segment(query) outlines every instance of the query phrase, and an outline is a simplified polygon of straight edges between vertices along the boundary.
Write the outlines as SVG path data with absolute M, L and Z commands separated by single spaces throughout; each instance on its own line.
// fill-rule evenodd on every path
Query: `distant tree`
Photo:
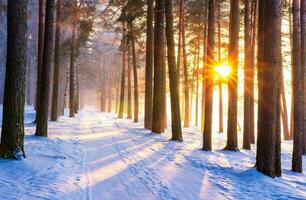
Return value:
M 47 137 L 48 135 L 48 125 L 49 103 L 50 85 L 51 73 L 52 57 L 53 53 L 54 31 L 54 21 L 55 23 L 54 16 L 55 4 L 55 0 L 46 0 L 46 10 L 44 36 L 44 46 L 42 66 L 41 77 L 41 86 L 40 101 L 38 105 L 37 122 L 36 131 L 35 135 Z
M 126 33 L 124 25 L 124 23 L 122 27 L 123 31 L 123 37 L 121 42 L 122 58 L 122 68 L 121 77 L 120 94 L 120 99 L 119 112 L 118 116 L 119 118 L 123 118 L 124 109 L 124 105 L 125 101 L 124 102 L 125 90 L 125 81 L 126 77 L 125 73 L 126 69 Z
M 238 150 L 237 128 L 238 124 L 237 119 L 238 110 L 237 106 L 238 84 L 238 58 L 239 36 L 239 23 L 240 25 L 239 17 L 240 13 L 239 4 L 240 0 L 231 0 L 230 3 L 231 6 L 230 11 L 230 18 L 229 37 L 229 41 L 228 58 L 232 71 L 230 77 L 228 81 L 228 111 L 227 134 L 227 144 L 225 148 L 227 150 L 235 151 Z
M 128 119 L 132 119 L 132 87 L 131 83 L 132 79 L 131 81 L 132 77 L 131 79 L 132 74 L 131 57 L 131 52 L 130 41 L 128 41 L 128 46 L 127 44 L 128 51 L 127 49 L 128 55 L 128 112 L 127 117 Z
M 214 51 L 215 41 L 215 0 L 209 0 L 208 7 L 208 22 L 207 45 L 207 52 L 205 60 L 205 67 L 204 65 L 205 71 L 205 113 L 204 122 L 203 145 L 203 150 L 210 151 L 212 150 L 212 124 L 213 102 L 213 82 L 214 76 L 213 67 L 215 63 Z
M 167 47 L 168 62 L 170 86 L 171 109 L 172 124 L 172 140 L 177 140 L 181 141 L 183 140 L 181 127 L 180 106 L 179 97 L 178 80 L 175 53 L 174 31 L 173 26 L 173 17 L 172 8 L 173 10 L 172 0 L 165 0 L 165 7 L 166 25 Z
M 5 86 L 3 108 L 3 117 L 1 137 L 0 156 L 5 159 L 20 159 L 21 157 L 25 157 L 24 144 L 24 115 L 26 71 L 27 61 L 27 0 L 9 0 L 7 6 L 7 45 L 6 68 Z

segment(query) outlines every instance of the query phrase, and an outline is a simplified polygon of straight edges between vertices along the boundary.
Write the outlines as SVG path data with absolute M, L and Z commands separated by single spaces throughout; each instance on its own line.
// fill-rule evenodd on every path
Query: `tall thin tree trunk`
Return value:
M 302 78 L 302 83 L 303 105 L 302 111 L 303 113 L 303 128 L 302 126 L 303 132 L 302 141 L 303 149 L 302 151 L 303 155 L 306 155 L 306 0 L 301 0 L 301 54 L 302 58 L 301 56 Z
M 222 78 L 220 78 L 219 81 L 218 85 L 219 87 L 219 133 L 222 133 L 224 131 L 223 128 L 223 87 Z M 222 0 L 218 0 L 218 9 L 217 7 L 218 15 L 217 13 L 218 19 L 218 58 L 219 64 L 221 61 L 221 3 L 220 1 Z
M 170 88 L 171 104 L 172 134 L 172 140 L 176 140 L 181 141 L 183 140 L 181 127 L 180 108 L 179 98 L 178 85 L 177 67 L 176 66 L 175 51 L 174 32 L 173 25 L 172 0 L 165 0 L 165 4 L 166 26 L 167 43 L 168 57 L 168 62 L 169 74 Z
M 302 130 L 303 126 L 302 115 L 302 86 L 301 53 L 301 35 L 300 4 L 300 0 L 293 0 L 292 8 L 293 18 L 293 72 L 292 70 L 293 76 L 293 101 L 294 99 L 293 106 L 293 125 L 294 133 L 293 148 L 292 169 L 294 172 L 298 172 L 302 173 Z
M 256 51 L 255 52 L 256 43 L 256 39 L 257 35 L 256 33 L 258 10 L 258 0 L 254 0 L 252 4 L 252 10 L 253 8 L 252 15 L 253 16 L 252 23 L 252 44 L 251 42 L 252 50 L 251 59 L 250 84 L 250 92 L 251 96 L 250 107 L 250 122 L 249 120 L 250 126 L 250 140 L 252 144 L 255 144 L 255 124 L 254 115 L 255 117 L 254 111 L 255 107 L 254 106 L 255 102 L 254 101 L 254 91 L 255 65 L 255 57 Z
M 154 79 L 153 102 L 153 113 L 152 128 L 152 132 L 160 134 L 164 131 L 164 120 L 163 113 L 162 108 L 163 110 L 164 96 L 164 88 L 166 68 L 165 64 L 164 45 L 163 46 L 164 38 L 164 33 L 163 29 L 164 19 L 164 0 L 155 0 L 155 15 L 154 38 Z
M 256 166 L 258 171 L 266 175 L 273 177 L 278 176 L 277 169 L 278 164 L 277 163 L 280 158 L 280 153 L 278 148 L 279 140 L 277 137 L 279 137 L 277 124 L 279 123 L 279 105 L 279 74 L 281 65 L 279 56 L 281 51 L 280 49 L 281 39 L 281 12 L 280 8 L 281 4 L 281 0 L 268 1 L 264 0 L 259 0 L 258 38 L 258 118 L 258 128 Z
M 250 138 L 251 134 L 251 127 L 249 121 L 250 123 L 251 117 L 251 103 L 252 99 L 251 88 L 250 88 L 252 83 L 250 82 L 251 78 L 251 66 L 251 55 L 252 51 L 251 46 L 251 1 L 249 0 L 245 0 L 245 6 L 244 27 L 244 52 L 245 56 L 244 69 L 244 119 L 243 140 L 243 148 L 246 149 L 250 150 L 251 148 L 251 142 Z
M 240 13 L 239 6 L 239 0 L 231 0 L 230 19 L 229 41 L 228 58 L 230 65 L 232 69 L 231 75 L 228 81 L 228 111 L 227 134 L 227 144 L 225 148 L 227 150 L 235 151 L 238 150 L 237 127 L 238 126 L 237 115 L 238 108 L 237 107 L 238 101 L 237 103 L 238 83 L 238 59 L 239 37 L 239 27 L 240 23 L 239 18 Z
M 179 25 L 178 36 L 178 44 L 177 61 L 177 69 L 178 83 L 180 99 L 183 100 L 182 95 L 182 93 L 180 93 L 182 86 L 180 83 L 181 79 L 181 66 L 182 58 L 181 60 L 182 54 L 182 25 L 183 11 L 184 0 L 180 0 L 179 9 L 179 22 L 178 27 Z M 182 102 L 180 106 L 181 106 L 180 109 L 181 113 L 181 117 L 184 118 L 183 109 L 184 103 Z
M 153 4 L 153 0 L 147 0 L 147 28 L 146 49 L 146 60 L 145 91 L 145 115 L 144 126 L 147 130 L 152 128 L 152 118 L 153 100 L 152 95 L 153 97 L 153 48 L 154 48 L 153 44 L 154 30 L 153 25 L 154 11 Z
M 130 43 L 129 41 L 127 46 L 128 52 L 128 113 L 127 117 L 128 119 L 132 119 L 132 90 L 131 81 L 132 71 L 131 62 L 130 58 L 131 59 Z
M 70 117 L 74 117 L 75 112 L 74 109 L 75 93 L 74 95 L 75 88 L 74 90 L 75 84 L 75 63 L 75 49 L 76 25 L 77 24 L 73 23 L 72 35 L 71 39 L 70 50 L 70 73 L 69 90 L 69 108 L 70 110 L 69 115 Z
M 182 43 L 183 57 L 184 75 L 184 97 L 185 101 L 183 102 L 185 103 L 184 110 L 185 108 L 184 115 L 184 127 L 189 127 L 190 118 L 189 107 L 189 87 L 188 68 L 187 57 L 186 46 L 186 42 L 185 23 L 185 3 L 183 0 L 183 7 L 182 26 Z
M 285 90 L 284 82 L 283 67 L 281 67 L 280 78 L 280 84 L 281 102 L 281 114 L 282 122 L 283 126 L 284 140 L 290 140 L 290 133 L 288 123 L 288 115 L 286 99 Z
M 207 30 L 208 22 L 207 18 L 206 20 L 208 11 L 208 7 L 209 6 L 205 5 L 204 12 L 204 19 L 205 17 L 204 26 L 203 43 L 203 62 L 202 79 L 202 92 L 201 109 L 201 130 L 205 131 L 204 130 L 205 112 L 205 92 L 206 88 L 205 84 L 206 80 L 206 74 L 205 67 L 207 55 Z
M 205 73 L 206 71 L 205 78 L 205 114 L 204 121 L 203 150 L 210 151 L 212 150 L 212 126 L 213 104 L 213 81 L 214 77 L 213 75 L 214 57 L 215 34 L 215 0 L 209 0 L 208 11 L 208 24 L 207 47 L 207 56 L 205 60 Z
M 59 83 L 60 63 L 60 46 L 61 40 L 60 42 L 61 26 L 61 0 L 57 0 L 56 11 L 56 31 L 55 40 L 54 65 L 53 84 L 52 104 L 51 115 L 51 120 L 53 121 L 57 121 L 59 115 L 58 114 L 59 108 L 58 110 L 59 104 L 59 87 L 60 81 Z
M 44 46 L 42 67 L 41 78 L 41 86 L 40 101 L 38 105 L 39 107 L 37 117 L 37 122 L 36 131 L 35 135 L 47 137 L 48 135 L 48 118 L 49 104 L 50 82 L 51 77 L 50 76 L 52 62 L 54 35 L 54 20 L 55 0 L 47 0 L 46 3 L 45 29 L 44 34 Z
M 42 68 L 43 52 L 44 34 L 44 21 L 45 15 L 44 17 L 45 9 L 45 0 L 39 0 L 39 6 L 38 33 L 38 46 L 37 65 L 37 79 L 36 98 L 36 113 L 39 113 L 38 112 L 38 105 L 40 100 L 41 82 L 41 72 Z M 37 121 L 37 114 L 36 115 L 36 120 L 34 121 Z
M 122 68 L 121 77 L 120 94 L 120 100 L 119 111 L 118 118 L 123 118 L 125 100 L 125 82 L 126 60 L 126 37 L 125 28 L 123 24 L 123 30 L 122 47 Z
M 6 66 L 5 89 L 4 93 L 3 112 L 2 120 L 3 118 L 1 137 L 0 156 L 5 159 L 21 159 L 21 157 L 25 157 L 24 144 L 24 115 L 25 93 L 27 58 L 27 0 L 9 0 L 7 3 L 7 45 Z
M 135 41 L 134 28 L 132 23 L 130 24 L 131 36 L 132 54 L 133 65 L 133 69 L 134 91 L 134 123 L 138 123 L 139 119 L 138 120 L 139 110 L 139 102 L 138 85 L 138 80 L 137 69 L 136 52 Z
M 199 72 L 200 68 L 199 70 L 200 65 L 199 67 L 200 61 L 200 33 L 199 31 L 197 38 L 198 42 L 197 40 L 197 55 L 196 72 L 196 97 L 195 114 L 195 126 L 198 126 L 198 121 L 199 109 L 198 111 L 199 107 Z

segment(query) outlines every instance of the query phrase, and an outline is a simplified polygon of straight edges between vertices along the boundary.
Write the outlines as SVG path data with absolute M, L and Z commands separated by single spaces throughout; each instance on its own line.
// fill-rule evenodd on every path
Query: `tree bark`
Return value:
M 122 68 L 121 77 L 120 94 L 120 100 L 119 111 L 118 118 L 123 118 L 124 109 L 125 99 L 124 101 L 125 93 L 125 82 L 126 60 L 126 41 L 125 28 L 123 24 L 123 30 L 122 47 Z
M 127 45 L 128 51 L 128 113 L 127 117 L 128 119 L 132 119 L 132 92 L 131 79 L 132 73 L 131 62 L 130 58 L 131 59 L 130 42 L 128 42 L 128 47 Z
M 301 54 L 302 58 L 301 56 L 302 78 L 302 84 L 303 106 L 302 111 L 303 119 L 303 125 L 302 130 L 303 128 L 302 144 L 303 148 L 302 151 L 303 155 L 306 155 L 306 0 L 301 0 Z
M 181 141 L 183 140 L 181 126 L 180 107 L 179 98 L 177 72 L 175 53 L 174 31 L 173 26 L 172 0 L 165 0 L 165 6 L 166 24 L 167 46 L 168 63 L 170 87 L 171 106 L 172 134 L 172 140 L 176 140 Z
M 202 79 L 202 92 L 201 109 L 201 130 L 205 131 L 204 130 L 205 112 L 205 89 L 206 75 L 205 66 L 207 55 L 207 31 L 208 21 L 207 19 L 208 7 L 209 6 L 205 5 L 204 12 L 204 19 L 205 17 L 204 26 L 203 43 L 203 62 Z
M 152 118 L 153 100 L 152 95 L 153 97 L 153 48 L 154 48 L 153 44 L 154 30 L 153 25 L 154 11 L 153 4 L 153 0 L 147 0 L 147 25 L 146 52 L 146 59 L 145 90 L 145 114 L 144 127 L 147 129 L 152 129 Z
M 53 121 L 57 121 L 59 115 L 58 114 L 59 108 L 58 110 L 59 104 L 59 87 L 60 81 L 59 83 L 60 63 L 60 49 L 61 41 L 60 43 L 61 27 L 61 0 L 57 0 L 56 11 L 56 31 L 55 40 L 54 65 L 53 84 L 52 104 L 51 115 L 51 120 Z
M 187 57 L 186 46 L 186 42 L 185 23 L 185 3 L 183 0 L 183 7 L 182 26 L 182 43 L 183 57 L 184 75 L 184 97 L 185 101 L 183 102 L 185 103 L 184 110 L 185 108 L 184 115 L 184 127 L 189 127 L 190 120 L 189 105 L 190 104 L 189 99 L 189 87 L 188 68 Z
M 37 122 L 36 131 L 35 135 L 47 137 L 48 135 L 48 118 L 49 104 L 50 82 L 50 78 L 52 61 L 54 36 L 54 20 L 55 0 L 47 0 L 46 3 L 45 29 L 44 34 L 44 46 L 42 67 L 41 78 L 41 89 L 39 107 L 37 117 Z
M 276 166 L 280 156 L 278 148 L 279 141 L 277 131 L 278 133 L 277 126 L 279 107 L 279 74 L 281 65 L 279 55 L 280 57 L 281 31 L 281 0 L 275 0 L 271 1 L 259 0 L 258 38 L 258 114 L 258 128 L 256 166 L 258 171 L 273 178 L 278 175 Z
M 70 117 L 74 117 L 75 112 L 74 110 L 75 92 L 74 94 L 75 88 L 74 89 L 75 85 L 75 49 L 76 25 L 77 24 L 73 23 L 72 35 L 71 39 L 70 50 L 70 74 L 69 91 L 69 108 L 70 110 L 69 115 Z
M 301 53 L 301 35 L 300 4 L 300 0 L 293 0 L 292 8 L 293 18 L 293 72 L 292 70 L 293 76 L 293 101 L 294 99 L 293 106 L 293 127 L 294 133 L 293 147 L 292 170 L 296 172 L 302 173 L 302 130 L 303 126 L 302 115 L 302 86 Z
M 43 52 L 44 34 L 44 24 L 45 4 L 45 0 L 39 0 L 39 10 L 38 29 L 38 44 L 37 67 L 37 79 L 36 98 L 36 114 L 37 112 L 38 114 L 38 105 L 40 100 L 41 82 L 41 74 L 42 68 Z M 35 123 L 37 120 L 37 114 L 36 115 Z
M 25 157 L 24 144 L 24 115 L 26 70 L 27 64 L 27 0 L 9 0 L 7 3 L 7 44 L 6 67 L 5 87 L 3 107 L 3 119 L 1 137 L 0 156 L 5 159 L 21 159 L 21 157 Z
M 251 109 L 252 103 L 251 105 L 252 97 L 251 88 L 250 88 L 252 83 L 250 81 L 252 77 L 251 76 L 251 66 L 251 50 L 252 52 L 251 45 L 251 1 L 249 0 L 245 0 L 245 6 L 244 27 L 244 52 L 245 56 L 244 69 L 244 120 L 243 141 L 243 148 L 249 150 L 251 149 L 251 142 L 250 138 L 251 134 L 251 128 L 252 128 L 250 124 L 251 116 Z
M 219 133 L 223 133 L 224 130 L 223 125 L 223 81 L 221 77 L 219 80 L 218 87 L 219 85 Z M 221 0 L 218 0 L 218 9 L 217 7 L 218 15 L 217 13 L 218 19 L 218 58 L 219 64 L 221 61 Z
M 135 41 L 134 28 L 132 23 L 130 24 L 131 38 L 132 51 L 133 63 L 133 68 L 134 92 L 134 123 L 138 123 L 139 119 L 138 120 L 139 110 L 139 102 L 138 85 L 138 80 L 137 69 L 136 52 Z
M 212 150 L 212 123 L 213 103 L 213 78 L 214 80 L 213 71 L 213 66 L 215 65 L 214 60 L 215 60 L 214 56 L 215 34 L 215 0 L 209 0 L 208 11 L 208 24 L 207 47 L 207 55 L 205 61 L 205 96 L 205 114 L 204 121 L 203 150 L 210 151 Z
M 164 92 L 166 68 L 165 63 L 164 46 L 163 41 L 164 43 L 164 33 L 163 29 L 164 21 L 164 0 L 155 0 L 155 16 L 154 39 L 154 79 L 153 102 L 153 113 L 152 128 L 152 132 L 160 134 L 164 131 L 164 118 L 163 113 L 164 105 L 164 96 L 165 96 Z
M 238 77 L 238 59 L 239 37 L 239 23 L 240 25 L 239 17 L 240 13 L 239 6 L 239 0 L 231 0 L 230 19 L 229 42 L 228 57 L 229 63 L 232 69 L 230 77 L 228 81 L 228 111 L 227 134 L 227 144 L 225 148 L 226 150 L 237 151 L 238 149 L 237 128 L 238 124 L 237 119 L 237 109 Z

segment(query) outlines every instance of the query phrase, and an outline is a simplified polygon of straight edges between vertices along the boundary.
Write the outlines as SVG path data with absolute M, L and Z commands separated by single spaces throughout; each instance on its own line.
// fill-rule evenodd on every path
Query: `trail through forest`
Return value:
M 169 141 L 170 132 L 163 135 L 155 135 L 128 120 L 123 119 L 119 120 L 115 114 L 103 113 L 86 110 L 77 115 L 73 120 L 62 116 L 58 122 L 50 122 L 50 135 L 49 139 L 33 136 L 36 127 L 31 124 L 26 124 L 26 134 L 25 143 L 27 158 L 21 161 L 14 161 L 0 160 L 0 199 L 111 199 L 241 199 L 283 199 L 304 199 L 306 194 L 306 176 L 302 174 L 297 174 L 290 171 L 292 143 L 288 142 L 283 143 L 283 148 L 282 162 L 284 170 L 281 178 L 272 179 L 259 173 L 253 167 L 255 160 L 255 151 L 230 152 L 221 150 L 206 152 L 200 150 L 201 144 L 201 135 L 199 130 L 192 128 L 184 130 L 184 143 Z M 221 142 L 226 135 L 214 133 L 214 149 L 222 149 L 225 144 Z M 35 113 L 27 108 L 27 121 L 35 118 Z

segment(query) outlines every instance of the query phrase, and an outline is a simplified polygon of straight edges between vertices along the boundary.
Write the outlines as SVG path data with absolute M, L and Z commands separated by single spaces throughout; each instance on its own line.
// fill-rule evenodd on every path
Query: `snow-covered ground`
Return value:
M 151 199 L 177 199 L 186 200 L 205 199 L 209 200 L 234 199 L 306 199 L 306 175 L 290 172 L 292 146 L 292 142 L 283 142 L 282 151 L 283 177 L 272 179 L 260 174 L 253 168 L 255 160 L 255 151 L 230 152 L 221 150 L 225 145 L 226 134 L 215 133 L 213 138 L 214 142 L 214 152 L 205 152 L 200 150 L 202 138 L 200 131 L 195 128 L 184 129 L 184 143 L 169 141 L 171 132 L 161 135 L 156 135 L 142 128 L 142 124 L 133 124 L 130 120 L 117 119 L 115 114 L 100 113 L 86 110 L 79 113 L 74 120 L 63 116 L 57 123 L 49 122 L 50 138 L 40 138 L 33 136 L 36 126 L 27 123 L 25 143 L 27 158 L 20 161 L 14 161 L 0 160 L 0 199 L 23 199 L 27 200 L 44 199 L 60 200 L 67 199 L 75 200 L 82 199 L 100 200 Z M 32 109 L 27 109 L 27 113 L 33 113 Z M 304 160 L 304 170 L 306 173 L 306 164 Z

